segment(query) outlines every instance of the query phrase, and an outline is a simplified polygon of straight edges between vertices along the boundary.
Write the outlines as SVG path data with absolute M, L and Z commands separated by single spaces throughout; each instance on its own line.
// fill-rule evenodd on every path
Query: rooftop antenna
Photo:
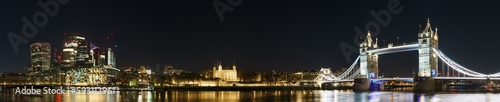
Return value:
M 117 46 L 115 39 L 115 34 L 114 33 L 110 33 L 111 38 L 112 42 L 111 40 L 112 46 L 112 47 L 116 48 Z
M 106 36 L 106 42 L 107 40 L 106 45 L 106 49 L 110 48 L 109 47 L 109 35 Z
M 63 33 L 63 42 L 66 43 L 67 43 L 67 40 L 66 33 Z
M 59 62 L 57 58 L 57 49 L 56 47 L 53 54 L 55 61 L 58 61 Z
M 397 44 L 399 44 L 399 36 L 397 36 Z

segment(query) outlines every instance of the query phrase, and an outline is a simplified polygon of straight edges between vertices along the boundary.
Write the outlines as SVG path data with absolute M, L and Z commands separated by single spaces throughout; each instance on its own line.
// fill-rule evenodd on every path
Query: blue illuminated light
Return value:
M 375 74 L 376 73 L 372 72 L 368 74 L 370 75 L 367 77 L 371 79 L 375 78 Z
M 432 68 L 431 73 L 433 77 L 437 77 L 437 74 L 434 68 L 433 70 Z

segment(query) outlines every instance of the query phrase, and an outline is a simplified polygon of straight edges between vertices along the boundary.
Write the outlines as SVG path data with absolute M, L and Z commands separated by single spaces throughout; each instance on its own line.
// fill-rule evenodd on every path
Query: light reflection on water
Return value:
M 494 102 L 500 101 L 500 94 L 494 93 L 444 93 L 420 94 L 409 92 L 392 92 L 388 91 L 372 92 L 353 92 L 349 90 L 305 90 L 303 91 L 168 91 L 164 92 L 152 91 L 122 91 L 115 94 L 73 94 L 53 95 L 33 96 L 17 95 L 6 92 L 0 92 L 0 101 L 3 102 L 60 102 L 117 102 L 148 102 L 169 101 L 173 102 L 184 101 L 197 101 L 220 102 L 231 102 L 244 101 L 259 102 L 263 101 L 290 102 L 288 101 L 297 102 L 309 102 L 313 101 L 322 102 L 409 102 L 413 101 L 418 102 Z

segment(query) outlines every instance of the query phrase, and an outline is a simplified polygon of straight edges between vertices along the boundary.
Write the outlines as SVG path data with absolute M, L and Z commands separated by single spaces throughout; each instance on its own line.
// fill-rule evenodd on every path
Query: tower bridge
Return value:
M 371 83 L 383 81 L 398 81 L 413 82 L 414 91 L 425 92 L 438 90 L 435 85 L 442 85 L 444 80 L 483 80 L 485 81 L 500 80 L 500 73 L 488 74 L 483 74 L 462 66 L 451 59 L 438 49 L 438 45 L 439 41 L 437 27 L 433 31 L 429 18 L 424 29 L 419 28 L 418 37 L 418 41 L 413 43 L 406 43 L 402 45 L 398 45 L 394 46 L 391 42 L 386 48 L 379 48 L 378 43 L 378 39 L 373 40 L 369 31 L 363 42 L 360 43 L 360 54 L 349 68 L 339 76 L 334 76 L 327 78 L 324 77 L 331 73 L 326 73 L 320 74 L 316 80 L 319 85 L 323 83 L 348 82 L 354 82 L 353 89 L 362 91 L 365 90 L 369 90 Z M 418 51 L 419 63 L 417 75 L 412 78 L 379 78 L 378 71 L 379 70 L 378 63 L 378 59 L 379 55 L 392 54 L 407 51 Z M 439 67 L 439 60 L 442 61 L 442 68 Z M 449 66 L 445 69 L 444 65 Z

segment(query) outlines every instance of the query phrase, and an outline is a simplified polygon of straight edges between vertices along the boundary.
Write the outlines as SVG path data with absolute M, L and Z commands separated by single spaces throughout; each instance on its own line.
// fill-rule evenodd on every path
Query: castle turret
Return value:
M 217 68 L 217 63 L 214 63 L 213 68 L 212 72 L 213 70 L 214 72 Z
M 220 60 L 218 63 L 218 70 L 222 70 L 222 65 Z
M 232 69 L 235 70 L 236 70 L 236 66 L 234 60 L 233 63 Z

